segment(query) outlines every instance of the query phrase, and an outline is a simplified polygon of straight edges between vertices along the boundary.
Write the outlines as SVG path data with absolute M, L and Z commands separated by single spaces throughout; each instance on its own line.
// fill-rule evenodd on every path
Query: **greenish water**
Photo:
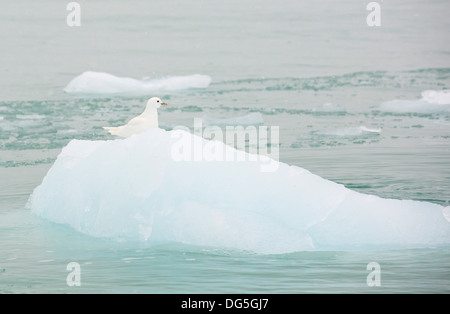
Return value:
M 147 247 L 143 245 L 114 243 L 85 236 L 65 227 L 40 220 L 26 213 L 16 211 L 7 213 L 2 212 L 2 242 L 21 244 L 2 252 L 3 261 L 0 269 L 1 293 L 202 293 L 449 293 L 448 278 L 450 274 L 448 263 L 450 252 L 449 247 L 440 247 L 421 249 L 299 252 L 287 254 L 262 255 L 208 247 L 196 247 L 179 244 Z M 68 272 L 65 266 L 74 261 L 80 264 L 80 286 L 70 287 L 65 283 Z M 367 286 L 367 277 L 371 272 L 365 269 L 370 262 L 379 262 L 381 273 L 380 286 Z M 7 222 L 8 228 L 3 227 Z
M 299 166 L 354 190 L 387 198 L 421 200 L 448 206 L 450 201 L 450 111 L 418 111 L 405 112 L 380 110 L 379 103 L 397 99 L 417 101 L 424 90 L 444 90 L 450 87 L 450 45 L 448 39 L 449 21 L 446 15 L 450 8 L 447 1 L 382 2 L 382 27 L 367 27 L 365 3 L 350 0 L 337 3 L 330 1 L 318 3 L 291 1 L 208 2 L 200 1 L 177 1 L 161 4 L 132 1 L 125 6 L 117 1 L 79 2 L 82 9 L 82 27 L 67 27 L 65 4 L 24 1 L 21 5 L 10 3 L 0 12 L 2 44 L 0 55 L 0 293 L 82 293 L 87 292 L 132 293 L 450 293 L 450 245 L 410 248 L 384 248 L 338 251 L 318 251 L 271 255 L 257 254 L 215 247 L 197 247 L 179 243 L 149 247 L 141 243 L 120 243 L 88 237 L 69 228 L 40 219 L 25 209 L 28 197 L 39 184 L 63 147 L 72 139 L 105 140 L 112 138 L 101 127 L 107 125 L 119 125 L 142 112 L 146 99 L 155 94 L 170 104 L 160 112 L 160 127 L 171 129 L 178 125 L 192 126 L 194 117 L 232 118 L 255 112 L 261 113 L 265 124 L 280 126 L 280 161 Z M 211 76 L 212 81 L 208 88 L 121 95 L 70 95 L 62 90 L 73 77 L 89 70 L 136 78 L 190 75 L 199 73 Z M 71 287 L 66 284 L 67 265 L 75 261 L 81 266 L 81 287 Z M 369 262 L 378 262 L 381 268 L 381 286 L 369 287 L 366 281 Z M 362 127 L 381 132 L 360 132 Z

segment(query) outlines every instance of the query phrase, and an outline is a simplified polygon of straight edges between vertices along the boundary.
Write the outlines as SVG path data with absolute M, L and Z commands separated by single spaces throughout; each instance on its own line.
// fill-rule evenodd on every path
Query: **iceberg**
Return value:
M 146 79 L 142 80 L 126 77 L 120 77 L 107 73 L 101 72 L 87 71 L 71 80 L 64 90 L 67 93 L 82 94 L 113 94 L 136 93 L 143 93 L 155 91 L 171 91 L 195 88 L 207 88 L 211 82 L 211 76 L 197 74 L 184 76 L 175 76 L 157 79 Z
M 273 172 L 261 172 L 261 164 L 267 163 L 269 157 L 258 158 L 217 141 L 209 141 L 183 130 L 151 129 L 128 138 L 103 141 L 73 140 L 63 149 L 39 186 L 35 188 L 27 204 L 32 213 L 56 223 L 65 224 L 87 235 L 135 243 L 176 243 L 241 250 L 264 254 L 275 254 L 309 250 L 347 249 L 381 247 L 431 246 L 450 243 L 450 207 L 421 201 L 386 199 L 373 195 L 362 194 L 316 175 L 305 169 L 271 159 L 277 166 Z M 173 158 L 180 146 L 180 142 L 202 149 L 222 150 L 226 156 L 239 155 L 244 158 L 217 160 L 194 159 L 190 160 Z

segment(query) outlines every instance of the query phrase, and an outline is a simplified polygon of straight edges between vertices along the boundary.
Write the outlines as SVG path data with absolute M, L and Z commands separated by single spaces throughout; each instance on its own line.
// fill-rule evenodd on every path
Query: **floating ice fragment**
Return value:
M 346 113 L 346 109 L 340 105 L 338 104 L 330 103 L 326 103 L 324 104 L 316 107 L 312 109 L 312 112 L 321 113 Z
M 254 112 L 244 115 L 235 117 L 225 118 L 217 118 L 206 115 L 203 116 L 202 120 L 205 125 L 229 126 L 238 125 L 244 125 L 242 126 L 251 125 L 260 125 L 264 124 L 264 120 L 262 114 L 258 112 Z
M 416 100 L 402 100 L 398 99 L 385 102 L 381 103 L 376 109 L 376 110 L 384 112 L 401 113 L 411 113 L 430 114 L 435 113 L 450 112 L 450 91 L 436 91 L 428 90 L 422 92 L 422 99 Z
M 64 92 L 71 93 L 94 94 L 109 94 L 132 93 L 145 93 L 155 91 L 170 91 L 194 88 L 204 88 L 208 87 L 211 81 L 211 76 L 197 74 L 184 76 L 175 76 L 157 79 L 142 80 L 126 77 L 119 77 L 108 73 L 100 72 L 87 71 L 71 80 L 68 85 L 64 88 Z
M 450 90 L 435 91 L 433 90 L 427 90 L 422 92 L 422 100 L 426 101 L 433 104 L 442 104 L 440 105 L 450 104 Z

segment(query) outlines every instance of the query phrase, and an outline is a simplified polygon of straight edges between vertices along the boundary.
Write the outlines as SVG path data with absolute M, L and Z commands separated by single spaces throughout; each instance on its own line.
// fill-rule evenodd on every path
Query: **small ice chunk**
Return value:
M 331 103 L 326 103 L 324 104 L 316 107 L 312 109 L 312 112 L 323 113 L 346 113 L 346 109 L 340 105 L 339 104 Z
M 422 92 L 422 100 L 426 101 L 433 104 L 438 104 L 443 105 L 450 104 L 450 90 L 443 90 L 439 91 L 431 90 L 427 90 Z
M 375 136 L 379 135 L 382 131 L 381 129 L 376 129 L 368 128 L 365 126 L 360 126 L 358 127 L 350 127 L 335 129 L 327 130 L 316 132 L 316 134 L 334 137 L 362 137 Z
M 245 126 L 248 125 L 260 125 L 264 124 L 264 120 L 262 114 L 258 112 L 252 112 L 245 115 L 238 116 L 234 117 L 224 118 L 218 118 L 204 115 L 202 119 L 204 124 L 211 126 L 213 125 L 222 126 L 230 125 L 228 126 L 241 125 Z

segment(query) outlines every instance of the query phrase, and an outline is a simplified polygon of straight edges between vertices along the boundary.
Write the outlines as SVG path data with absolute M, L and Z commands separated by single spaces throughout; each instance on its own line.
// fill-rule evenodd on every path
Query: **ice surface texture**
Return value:
M 118 77 L 108 73 L 88 71 L 76 77 L 63 89 L 68 93 L 95 94 L 108 94 L 131 93 L 142 93 L 154 91 L 170 91 L 187 89 L 192 88 L 204 88 L 208 87 L 211 81 L 211 76 L 197 74 L 185 76 L 174 76 L 165 78 L 146 80 L 141 80 L 125 77 Z
M 168 131 L 153 129 L 129 138 L 105 141 L 72 140 L 62 151 L 42 182 L 31 195 L 28 205 L 32 212 L 57 223 L 67 224 L 79 231 L 92 236 L 110 238 L 122 241 L 158 243 L 173 242 L 252 251 L 258 253 L 283 253 L 306 250 L 422 246 L 450 243 L 450 223 L 446 219 L 450 208 L 426 202 L 386 199 L 353 191 L 341 185 L 322 178 L 302 168 L 279 162 L 275 172 L 261 172 L 261 164 L 268 160 L 250 160 L 250 155 L 216 141 L 211 142 L 181 130 Z M 194 148 L 224 150 L 225 154 L 240 154 L 246 161 L 177 161 L 173 154 L 180 149 L 180 144 L 194 143 Z

